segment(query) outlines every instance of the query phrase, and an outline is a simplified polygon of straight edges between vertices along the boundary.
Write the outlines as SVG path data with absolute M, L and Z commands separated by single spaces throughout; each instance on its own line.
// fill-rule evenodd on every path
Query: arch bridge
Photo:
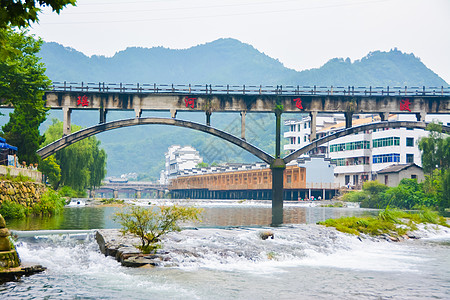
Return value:
M 418 122 L 407 123 L 380 122 L 377 128 L 400 126 L 412 126 L 409 128 L 425 128 L 424 122 L 426 114 L 450 114 L 450 87 L 421 87 L 417 86 L 407 87 L 301 86 L 260 86 L 204 85 L 179 85 L 107 83 L 78 83 L 56 82 L 44 96 L 47 108 L 63 110 L 63 138 L 37 151 L 44 158 L 72 143 L 97 133 L 122 127 L 150 124 L 162 124 L 189 128 L 211 134 L 228 141 L 248 151 L 269 164 L 272 170 L 272 212 L 274 224 L 282 224 L 283 198 L 283 172 L 287 163 L 310 149 L 333 139 L 363 130 L 367 130 L 372 127 L 352 127 L 352 115 L 358 113 L 379 114 L 382 121 L 387 120 L 390 113 L 400 114 L 405 113 L 415 114 Z M 311 137 L 312 144 L 281 159 L 281 117 L 282 113 L 308 113 L 311 117 Z M 245 141 L 245 117 L 248 112 L 263 113 L 276 113 L 276 131 L 275 156 L 270 155 Z M 345 113 L 346 129 L 316 141 L 316 119 L 318 113 Z M 240 138 L 210 126 L 211 115 L 216 112 L 235 112 L 241 114 L 241 134 Z M 71 134 L 71 114 L 72 110 L 98 110 L 100 124 Z M 175 119 L 178 111 L 201 112 L 205 113 L 207 125 Z M 110 122 L 106 121 L 107 112 L 111 110 L 134 110 L 136 118 Z M 144 110 L 153 111 L 170 111 L 172 118 L 140 118 Z
M 168 118 L 135 118 L 115 121 L 96 125 L 63 137 L 56 141 L 38 150 L 38 153 L 43 159 L 66 147 L 78 141 L 98 133 L 119 128 L 132 126 L 156 124 L 168 125 L 189 128 L 210 134 L 230 142 L 251 153 L 271 166 L 272 174 L 272 224 L 282 224 L 283 220 L 283 174 L 286 164 L 297 158 L 301 155 L 323 144 L 344 136 L 353 134 L 359 132 L 383 128 L 409 128 L 426 129 L 427 123 L 423 122 L 401 121 L 385 121 L 352 127 L 343 129 L 332 134 L 313 141 L 306 146 L 291 153 L 283 158 L 279 158 L 279 132 L 277 132 L 277 137 L 278 141 L 277 146 L 278 157 L 268 154 L 257 147 L 247 142 L 221 130 L 197 123 L 187 121 Z M 142 187 L 126 186 L 127 187 L 118 186 L 113 184 L 114 186 L 103 188 L 112 190 L 115 197 L 119 190 L 124 188 L 129 189 L 135 189 L 137 196 L 143 190 Z M 450 133 L 450 127 L 445 125 L 441 127 L 445 133 Z M 161 188 L 161 185 L 155 189 Z

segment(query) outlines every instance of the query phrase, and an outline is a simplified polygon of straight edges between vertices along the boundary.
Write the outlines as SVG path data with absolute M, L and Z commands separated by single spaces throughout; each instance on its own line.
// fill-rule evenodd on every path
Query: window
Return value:
M 291 183 L 291 175 L 287 175 L 286 181 L 287 183 Z
M 374 139 L 372 143 L 373 144 L 373 148 L 383 147 L 394 146 L 399 146 L 400 144 L 400 138 L 398 137 L 388 137 L 386 138 Z
M 414 138 L 410 137 L 407 137 L 406 140 L 406 146 L 409 147 L 413 147 L 414 145 Z
M 307 122 L 304 123 L 304 127 L 306 130 L 307 126 Z
M 388 175 L 385 175 L 385 185 L 388 185 Z
M 350 180 L 350 175 L 345 175 L 345 185 L 349 184 Z
M 400 162 L 400 154 L 394 153 L 390 153 L 392 154 L 373 155 L 373 162 L 374 164 L 379 163 L 396 162 Z
M 290 140 L 290 144 L 295 144 L 295 137 L 291 137 Z
M 307 142 L 307 136 L 305 134 L 304 138 L 304 142 Z
M 414 154 L 406 154 L 406 163 L 414 163 Z
M 416 174 L 412 174 L 411 177 L 411 179 L 417 179 L 417 175 Z
M 299 136 L 297 139 L 297 144 L 300 144 L 301 142 L 301 140 Z
M 290 130 L 291 132 L 295 132 L 295 125 L 290 125 Z

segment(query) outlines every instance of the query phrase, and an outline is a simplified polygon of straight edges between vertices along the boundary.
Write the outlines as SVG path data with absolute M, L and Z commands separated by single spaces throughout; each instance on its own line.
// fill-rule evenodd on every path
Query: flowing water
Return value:
M 363 210 L 288 206 L 284 216 L 298 221 L 275 228 L 267 228 L 266 210 L 271 209 L 264 204 L 247 205 L 247 209 L 260 216 L 259 221 L 241 210 L 242 206 L 207 204 L 205 208 L 205 222 L 196 228 L 169 234 L 164 240 L 164 249 L 168 257 L 161 267 L 136 269 L 123 267 L 112 258 L 103 256 L 99 251 L 91 227 L 114 228 L 118 225 L 108 219 L 114 208 L 97 209 L 94 214 L 92 208 L 72 208 L 64 213 L 64 220 L 50 221 L 41 226 L 48 230 L 22 231 L 37 226 L 35 220 L 22 223 L 22 230 L 15 232 L 19 235 L 18 248 L 22 261 L 41 264 L 49 269 L 44 273 L 22 278 L 18 281 L 0 285 L 0 299 L 429 299 L 450 299 L 450 229 L 431 226 L 421 228 L 422 239 L 396 243 L 358 238 L 312 224 L 319 219 L 344 215 L 362 214 Z M 270 230 L 274 233 L 275 239 L 262 240 L 259 235 L 262 230 Z M 244 221 L 246 226 L 236 227 L 236 222 Z M 69 228 L 69 224 L 84 224 Z M 84 219 L 85 214 L 90 215 L 91 219 Z M 240 217 L 233 221 L 232 214 Z M 17 222 L 14 229 L 21 229 Z

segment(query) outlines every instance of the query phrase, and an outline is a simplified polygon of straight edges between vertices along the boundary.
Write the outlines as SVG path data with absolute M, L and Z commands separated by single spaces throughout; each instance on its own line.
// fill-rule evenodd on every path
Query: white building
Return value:
M 395 164 L 405 164 L 414 163 L 421 166 L 421 154 L 417 144 L 420 138 L 429 134 L 425 130 L 400 128 L 397 129 L 384 129 L 362 132 L 352 135 L 343 137 L 322 145 L 311 154 L 322 154 L 336 164 L 334 171 L 335 177 L 335 182 L 342 186 L 347 185 L 359 187 L 364 181 L 376 179 L 376 172 Z M 291 152 L 308 144 L 311 131 L 308 125 L 310 121 L 310 117 L 299 120 L 289 120 L 284 123 L 290 130 L 283 135 L 291 142 L 283 148 Z M 327 127 L 322 125 L 317 131 L 318 138 L 331 134 L 345 127 L 345 122 L 336 123 Z M 379 115 L 363 115 L 353 121 L 353 126 L 380 121 Z M 403 115 L 389 115 L 389 121 L 416 121 L 415 115 L 401 114 Z M 445 124 L 450 123 L 450 115 L 428 115 L 426 121 L 438 120 Z M 317 124 L 328 124 L 332 122 L 329 115 L 323 116 L 317 115 Z M 334 120 L 340 120 L 335 116 Z
M 197 165 L 203 161 L 199 154 L 199 152 L 194 148 L 190 146 L 186 146 L 182 147 L 178 145 L 173 145 L 168 148 L 168 151 L 165 155 L 165 169 L 164 173 L 161 173 L 160 180 L 161 184 L 168 184 L 168 179 L 176 177 L 186 170 L 190 170 L 195 169 Z

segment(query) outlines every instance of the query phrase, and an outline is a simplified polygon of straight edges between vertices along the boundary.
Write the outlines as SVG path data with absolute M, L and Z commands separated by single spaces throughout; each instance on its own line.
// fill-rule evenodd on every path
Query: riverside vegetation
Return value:
M 449 227 L 444 217 L 440 216 L 435 212 L 427 208 L 424 208 L 416 213 L 410 213 L 396 209 L 391 209 L 388 207 L 383 210 L 375 217 L 345 217 L 337 219 L 330 219 L 317 223 L 329 227 L 334 227 L 339 231 L 356 235 L 365 234 L 372 236 L 379 236 L 385 234 L 397 238 L 406 234 L 411 231 L 417 230 L 417 224 L 424 223 L 434 224 Z
M 63 198 L 63 194 L 57 192 L 50 188 L 46 187 L 42 184 L 33 182 L 30 178 L 20 175 L 14 178 L 8 175 L 0 177 L 0 198 L 1 202 L 0 209 L 0 214 L 6 219 L 22 219 L 29 215 L 33 215 L 46 216 L 58 213 L 62 210 L 65 204 L 65 199 Z M 64 191 L 68 192 L 65 188 Z

